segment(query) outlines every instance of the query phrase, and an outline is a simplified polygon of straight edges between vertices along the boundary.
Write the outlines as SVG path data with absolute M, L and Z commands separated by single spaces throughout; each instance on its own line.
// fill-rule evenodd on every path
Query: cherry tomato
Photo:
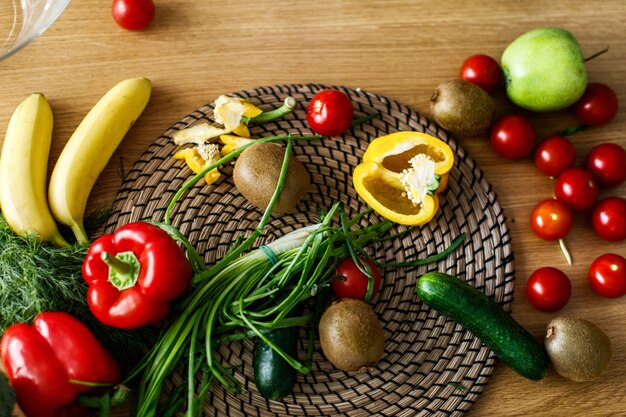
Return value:
M 352 103 L 346 94 L 338 90 L 323 90 L 314 96 L 307 109 L 307 121 L 315 133 L 325 136 L 336 136 L 341 134 L 351 125 L 353 116 L 353 107 Z
M 547 240 L 556 240 L 563 239 L 570 231 L 573 224 L 573 220 L 571 212 L 568 206 L 564 203 L 555 199 L 548 199 L 540 202 L 535 206 L 531 212 L 530 223 L 532 229 L 535 234 L 542 239 Z
M 573 106 L 577 118 L 584 123 L 590 126 L 599 126 L 608 123 L 616 115 L 618 108 L 618 99 L 616 93 L 607 85 L 600 83 L 588 83 L 587 87 L 584 94 Z
M 626 199 L 618 197 L 607 197 L 599 202 L 592 212 L 591 222 L 594 230 L 598 236 L 607 241 L 618 242 L 626 239 Z
M 352 258 L 346 258 L 336 267 L 336 274 L 343 279 L 333 279 L 331 282 L 331 289 L 336 296 L 342 298 L 351 298 L 364 300 L 367 292 L 368 277 L 362 272 L 359 269 Z M 380 275 L 376 266 L 370 261 L 366 259 L 362 259 L 369 267 L 372 272 L 374 279 L 372 297 L 377 294 L 380 286 Z
M 468 57 L 463 63 L 460 72 L 460 77 L 461 79 L 477 85 L 489 93 L 495 92 L 502 81 L 502 73 L 499 65 L 497 61 L 491 57 L 483 54 L 479 54 Z
M 509 115 L 503 117 L 496 122 L 491 129 L 490 138 L 492 148 L 500 155 L 506 158 L 515 160 L 524 158 L 530 154 L 534 148 L 536 135 L 531 124 L 526 118 L 516 115 Z
M 563 201 L 574 211 L 581 212 L 589 210 L 593 207 L 597 197 L 598 189 L 596 181 L 589 171 L 579 168 L 570 168 L 561 174 L 557 179 L 555 185 L 555 194 L 556 198 Z
M 526 294 L 529 301 L 536 309 L 547 312 L 553 312 L 562 309 L 568 302 L 571 296 L 571 282 L 565 273 L 556 268 L 550 267 L 541 267 L 531 274 L 526 286 Z
M 571 142 L 563 136 L 553 135 L 545 138 L 539 143 L 535 151 L 534 157 L 536 167 L 545 175 L 552 177 L 556 177 L 566 170 L 574 165 L 576 157 L 575 149 Z
M 153 0 L 114 0 L 112 8 L 113 17 L 120 27 L 129 30 L 140 30 L 148 27 L 153 19 L 155 11 Z
M 597 180 L 600 186 L 605 187 L 610 187 L 619 185 L 626 180 L 626 150 L 617 144 L 607 143 L 594 146 L 586 157 L 586 167 L 594 176 Z
M 603 297 L 612 298 L 622 297 L 626 292 L 626 259 L 620 255 L 609 253 L 600 256 L 593 261 L 589 269 L 588 274 L 589 283 L 594 291 Z

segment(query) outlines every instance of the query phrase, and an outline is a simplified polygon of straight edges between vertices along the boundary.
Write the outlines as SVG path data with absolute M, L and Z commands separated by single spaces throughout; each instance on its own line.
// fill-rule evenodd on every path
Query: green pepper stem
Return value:
M 140 263 L 136 256 L 133 252 L 123 252 L 119 253 L 115 256 L 113 256 L 107 252 L 101 252 L 101 258 L 104 263 L 109 266 L 108 281 L 120 291 L 134 286 L 138 280 L 140 268 Z
M 128 274 L 132 272 L 132 266 L 127 262 L 123 261 L 119 259 L 107 252 L 102 252 L 101 257 L 102 261 L 117 272 L 121 274 Z
M 242 122 L 247 125 L 251 123 L 262 123 L 272 121 L 292 112 L 295 108 L 297 104 L 296 99 L 288 95 L 285 99 L 282 106 L 278 108 L 262 113 L 254 117 L 250 118 L 246 117 L 242 117 Z

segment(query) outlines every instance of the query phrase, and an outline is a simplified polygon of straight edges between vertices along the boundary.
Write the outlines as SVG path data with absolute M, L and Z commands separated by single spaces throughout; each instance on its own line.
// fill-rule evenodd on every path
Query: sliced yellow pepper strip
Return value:
M 244 138 L 239 136 L 231 135 L 221 135 L 220 138 L 221 141 L 224 145 L 221 150 L 221 155 L 224 156 L 243 146 L 244 146 L 254 141 L 253 139 Z
M 200 172 L 210 165 L 216 163 L 220 158 L 220 153 L 216 144 L 205 144 L 192 148 L 187 148 L 180 150 L 173 155 L 174 159 L 184 160 L 189 168 L 196 174 Z M 210 185 L 215 182 L 221 175 L 218 169 L 213 169 L 204 176 L 205 182 Z
M 228 132 L 224 129 L 213 126 L 206 122 L 205 122 L 192 126 L 192 127 L 177 131 L 172 136 L 175 144 L 180 146 L 181 145 L 191 143 L 198 144 L 202 144 L 210 140 Z
M 353 173 L 353 180 L 356 191 L 368 204 L 373 209 L 384 217 L 400 224 L 416 226 L 429 222 L 435 215 L 439 207 L 439 200 L 437 194 L 444 190 L 448 180 L 448 173 L 454 164 L 454 155 L 450 147 L 444 142 L 432 136 L 419 132 L 398 132 L 372 140 L 363 157 L 363 162 L 356 167 Z
M 246 100 L 244 99 L 240 99 L 240 100 L 243 105 L 243 111 L 242 115 L 245 117 L 252 118 L 257 116 L 264 112 L 262 110 L 250 103 Z

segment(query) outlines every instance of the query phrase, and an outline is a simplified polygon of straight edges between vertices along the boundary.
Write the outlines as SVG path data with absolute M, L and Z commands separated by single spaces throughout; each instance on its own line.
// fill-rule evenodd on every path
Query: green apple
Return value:
M 507 94 L 511 101 L 523 108 L 534 111 L 552 111 L 566 108 L 578 100 L 584 92 L 587 84 L 587 75 L 585 63 L 579 43 L 571 33 L 563 29 L 557 28 L 539 28 L 528 32 L 515 39 L 504 51 L 501 58 L 501 65 L 505 78 Z

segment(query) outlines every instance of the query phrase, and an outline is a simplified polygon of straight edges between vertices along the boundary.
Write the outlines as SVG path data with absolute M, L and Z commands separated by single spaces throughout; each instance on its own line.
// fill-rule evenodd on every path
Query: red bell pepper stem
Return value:
M 113 256 L 107 252 L 102 252 L 101 257 L 102 261 L 106 263 L 109 267 L 113 269 L 120 274 L 124 274 L 124 275 L 132 273 L 133 267 L 127 262 L 125 262 Z
M 135 286 L 139 277 L 141 265 L 136 255 L 132 252 L 120 252 L 113 256 L 109 253 L 105 251 L 101 253 L 101 258 L 104 263 L 109 266 L 108 276 L 108 280 L 116 289 L 121 291 Z

